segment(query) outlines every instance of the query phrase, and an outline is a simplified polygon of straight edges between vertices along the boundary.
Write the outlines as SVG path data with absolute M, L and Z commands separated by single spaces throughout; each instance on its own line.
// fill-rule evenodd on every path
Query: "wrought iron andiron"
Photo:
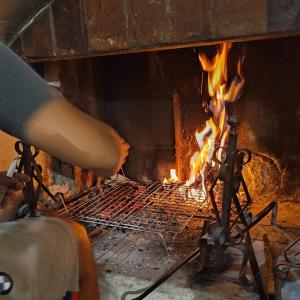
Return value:
M 214 160 L 220 165 L 219 173 L 212 185 L 209 193 L 213 208 L 216 220 L 208 225 L 206 234 L 201 237 L 200 242 L 201 264 L 200 271 L 204 270 L 207 265 L 208 255 L 212 252 L 207 250 L 208 247 L 215 247 L 222 252 L 228 247 L 235 247 L 242 251 L 243 255 L 242 265 L 240 270 L 239 279 L 241 284 L 248 284 L 249 282 L 246 276 L 246 266 L 249 261 L 258 291 L 261 299 L 269 299 L 265 290 L 252 244 L 249 230 L 266 216 L 272 210 L 275 215 L 277 202 L 273 201 L 254 218 L 245 210 L 251 202 L 251 198 L 244 179 L 242 173 L 243 166 L 251 161 L 251 152 L 247 149 L 237 149 L 237 119 L 232 113 L 228 118 L 228 124 L 230 127 L 228 147 L 225 151 L 222 147 L 223 157 L 218 159 L 216 154 L 219 152 L 220 148 L 215 150 Z M 220 214 L 218 209 L 214 194 L 214 188 L 219 180 L 223 182 L 222 210 Z M 241 185 L 243 189 L 246 197 L 246 203 L 242 206 L 238 197 L 238 192 Z M 234 218 L 232 210 L 232 204 L 235 206 L 237 214 Z M 232 232 L 235 227 L 236 231 Z
M 39 150 L 32 146 L 26 144 L 18 140 L 15 144 L 15 148 L 16 152 L 20 155 L 20 162 L 18 168 L 18 172 L 23 172 L 30 177 L 30 181 L 26 183 L 26 186 L 23 191 L 25 199 L 24 201 L 29 210 L 22 211 L 22 214 L 30 213 L 31 216 L 35 216 L 36 207 L 40 190 L 42 189 L 56 202 L 57 200 L 44 184 L 42 182 L 42 166 L 38 165 L 35 159 L 39 155 Z M 35 180 L 37 182 L 37 186 L 35 190 L 33 181 Z

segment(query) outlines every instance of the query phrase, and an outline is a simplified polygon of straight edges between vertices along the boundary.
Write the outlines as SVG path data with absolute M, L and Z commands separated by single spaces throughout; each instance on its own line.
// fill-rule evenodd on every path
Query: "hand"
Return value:
M 25 174 L 16 173 L 15 172 L 14 177 L 9 177 L 5 175 L 0 174 L 0 185 L 5 186 L 8 188 L 6 193 L 3 199 L 2 204 L 3 207 L 14 205 L 17 203 L 19 203 L 20 197 L 18 197 L 18 192 L 20 192 L 24 187 L 25 183 L 30 181 L 30 177 Z
M 95 174 L 101 177 L 109 177 L 118 173 L 122 166 L 125 162 L 128 155 L 130 146 L 126 142 L 114 129 L 109 126 L 105 124 L 106 129 L 111 137 L 113 138 L 116 148 L 118 155 L 114 155 L 118 158 L 116 159 L 117 163 L 115 165 L 113 169 L 109 169 L 109 170 L 101 168 L 94 168 L 94 170 Z
M 128 155 L 130 146 L 126 142 L 113 128 L 112 130 L 112 134 L 114 138 L 117 145 L 119 151 L 120 157 L 119 161 L 114 170 L 114 174 L 118 173 L 121 168 L 125 162 Z

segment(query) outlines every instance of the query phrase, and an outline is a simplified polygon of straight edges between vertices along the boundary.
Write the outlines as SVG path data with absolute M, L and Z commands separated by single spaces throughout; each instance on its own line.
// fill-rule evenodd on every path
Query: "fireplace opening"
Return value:
M 298 82 L 300 75 L 300 37 L 289 37 L 280 39 L 233 43 L 154 52 L 32 63 L 34 69 L 52 85 L 61 90 L 65 97 L 82 110 L 105 121 L 117 129 L 131 145 L 130 156 L 117 178 L 105 180 L 96 177 L 91 170 L 85 170 L 68 164 L 41 152 L 36 161 L 42 166 L 43 183 L 54 197 L 43 191 L 39 203 L 39 210 L 54 210 L 58 215 L 69 216 L 85 224 L 95 237 L 94 244 L 99 260 L 104 267 L 105 276 L 122 272 L 128 277 L 135 276 L 147 281 L 165 268 L 186 258 L 197 247 L 207 220 L 214 220 L 214 206 L 210 199 L 209 191 L 221 168 L 214 158 L 222 164 L 225 158 L 231 126 L 226 125 L 228 118 L 233 112 L 237 119 L 238 148 L 251 150 L 251 161 L 243 166 L 243 176 L 252 199 L 251 212 L 255 215 L 263 210 L 273 199 L 277 201 L 277 224 L 291 228 L 298 233 L 299 225 L 296 217 L 290 218 L 290 210 L 299 211 L 300 182 L 299 165 L 299 116 L 300 108 Z M 270 214 L 267 219 L 263 219 L 260 226 L 252 229 L 257 249 L 263 247 L 266 232 L 278 255 L 288 240 L 279 241 L 286 233 L 273 231 L 270 225 Z M 223 269 L 235 258 L 235 262 L 224 276 L 229 276 L 232 282 L 236 281 L 237 267 L 242 259 L 235 249 L 225 255 Z M 218 183 L 214 191 L 217 210 L 222 211 L 223 183 Z M 14 140 L 5 135 L 1 135 L 1 143 L 8 149 L 13 149 Z M 243 208 L 247 200 L 247 190 L 241 188 L 237 192 Z M 232 219 L 243 214 L 235 207 L 232 211 Z M 201 288 L 211 280 L 200 275 Z M 198 272 L 190 264 L 184 274 Z M 12 150 L 6 157 L 8 161 L 16 155 Z M 261 257 L 257 259 L 267 270 L 267 264 Z M 150 271 L 147 277 L 144 273 L 147 263 Z M 210 293 L 213 288 L 209 284 L 205 292 Z M 243 231 L 240 221 L 236 232 Z M 219 282 L 218 276 L 212 275 L 213 281 Z M 217 103 L 219 99 L 226 99 L 226 103 Z M 7 161 L 2 161 L 2 169 L 7 165 Z M 191 159 L 196 167 L 193 174 Z M 199 157 L 205 149 L 205 158 Z M 216 142 L 214 149 L 211 142 Z
M 205 128 L 205 123 L 212 115 L 211 111 L 205 112 L 210 99 L 207 83 L 207 74 L 198 58 L 199 53 L 211 58 L 216 54 L 216 45 L 203 47 L 85 59 L 35 64 L 34 67 L 51 83 L 57 83 L 67 99 L 88 113 L 106 121 L 118 130 L 129 142 L 131 146 L 130 156 L 123 169 L 124 174 L 133 180 L 142 181 L 162 181 L 170 176 L 169 171 L 181 165 L 180 176 L 183 181 L 189 178 L 191 156 L 198 148 L 194 133 Z M 281 39 L 237 43 L 233 44 L 228 54 L 228 82 L 232 82 L 237 74 L 237 63 L 241 62 L 241 73 L 245 81 L 237 100 L 234 104 L 234 110 L 239 122 L 239 147 L 248 148 L 253 152 L 253 159 L 245 169 L 245 175 L 249 180 L 249 187 L 252 194 L 256 195 L 272 193 L 277 189 L 281 195 L 293 195 L 295 199 L 299 196 L 297 169 L 299 162 L 299 141 L 298 137 L 299 119 L 299 100 L 297 94 L 297 79 L 299 78 L 298 55 L 300 44 L 299 36 Z M 81 191 L 85 186 L 91 186 L 94 182 L 92 175 L 83 170 L 77 170 L 79 181 L 91 181 L 82 184 Z M 53 159 L 50 165 L 54 170 L 69 169 L 63 163 Z M 176 150 L 180 153 L 180 157 L 176 157 Z M 64 170 L 65 174 L 72 171 Z

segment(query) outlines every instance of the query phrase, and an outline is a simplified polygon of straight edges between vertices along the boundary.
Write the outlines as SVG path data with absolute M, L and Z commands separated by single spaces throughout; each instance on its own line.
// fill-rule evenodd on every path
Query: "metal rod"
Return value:
M 12 34 L 11 38 L 7 41 L 7 45 L 8 47 L 12 47 L 13 45 L 20 36 L 41 16 L 45 13 L 48 8 L 53 4 L 55 0 L 50 0 L 45 4 L 36 12 L 23 22 L 20 26 L 16 31 L 16 32 Z
M 247 251 L 249 256 L 249 260 L 253 275 L 254 276 L 259 295 L 261 300 L 268 300 L 269 298 L 267 293 L 266 292 L 262 278 L 260 272 L 259 266 L 256 258 L 254 249 L 252 243 L 251 237 L 249 231 L 250 228 L 245 232 L 246 236 L 246 243 Z M 247 222 L 245 216 L 241 213 L 242 209 L 238 198 L 236 194 L 233 195 L 233 200 L 236 207 L 242 223 L 243 223 L 246 228 L 247 226 Z
M 242 215 L 246 209 L 251 203 L 251 197 L 248 190 L 246 183 L 243 177 L 242 172 L 241 174 L 241 181 L 246 197 L 246 202 L 244 206 L 242 208 L 240 212 L 236 217 L 234 221 L 232 222 L 230 227 L 229 230 L 229 234 L 230 234 L 233 228 L 238 221 L 240 217 L 241 213 Z
M 221 220 L 217 205 L 215 199 L 213 190 L 217 183 L 218 179 L 218 177 L 216 177 L 209 191 L 209 196 L 210 194 L 211 201 L 213 208 L 216 219 L 217 222 L 220 227 L 221 225 Z
M 233 189 L 234 171 L 235 155 L 237 147 L 237 130 L 236 132 L 237 121 L 235 117 L 231 115 L 228 119 L 228 124 L 230 127 L 228 146 L 227 155 L 227 160 L 225 168 L 226 168 L 223 180 L 224 180 L 223 193 L 222 206 L 221 221 L 225 236 L 226 240 L 228 239 L 230 223 L 231 205 L 231 199 L 234 193 Z
M 277 203 L 274 201 L 271 202 L 271 203 L 260 212 L 258 213 L 251 223 L 244 223 L 245 226 L 242 228 L 240 229 L 242 230 L 231 238 L 235 239 L 239 237 L 241 233 L 245 233 L 249 231 L 249 230 L 263 219 L 270 211 L 276 207 Z M 245 215 L 241 214 L 240 217 L 244 216 Z
M 32 176 L 36 181 L 38 183 L 42 186 L 41 187 L 54 202 L 57 203 L 57 199 L 54 196 L 49 190 L 40 180 L 34 173 Z

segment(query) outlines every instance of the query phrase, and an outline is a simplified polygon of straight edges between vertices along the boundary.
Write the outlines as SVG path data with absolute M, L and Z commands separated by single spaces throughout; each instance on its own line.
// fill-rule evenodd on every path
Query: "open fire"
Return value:
M 228 59 L 228 55 L 231 47 L 231 43 L 223 43 L 218 50 L 217 54 L 210 60 L 205 54 L 199 54 L 199 59 L 203 69 L 208 73 L 208 88 L 210 99 L 209 103 L 202 103 L 206 110 L 212 113 L 212 117 L 206 121 L 205 127 L 200 131 L 196 130 L 195 134 L 195 138 L 197 142 L 198 148 L 193 154 L 190 159 L 190 171 L 189 178 L 186 180 L 185 185 L 191 187 L 190 193 L 196 197 L 198 192 L 195 186 L 200 183 L 205 191 L 205 181 L 208 173 L 215 165 L 213 158 L 216 149 L 219 149 L 216 154 L 217 158 L 221 161 L 222 151 L 228 136 L 229 127 L 226 121 L 227 117 L 225 107 L 227 102 L 233 102 L 237 100 L 244 85 L 245 81 L 241 72 L 241 66 L 244 58 L 239 59 L 237 66 L 237 73 L 234 79 L 230 83 L 227 70 Z M 164 178 L 164 184 L 177 183 L 179 180 L 175 169 L 171 169 L 169 178 Z

